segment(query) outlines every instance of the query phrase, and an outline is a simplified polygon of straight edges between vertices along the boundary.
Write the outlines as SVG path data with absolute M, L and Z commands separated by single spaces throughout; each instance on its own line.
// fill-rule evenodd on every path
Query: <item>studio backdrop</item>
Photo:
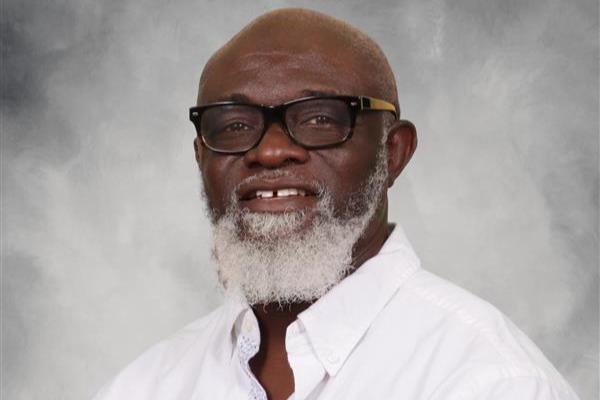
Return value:
M 222 299 L 211 259 L 211 233 L 201 197 L 201 185 L 193 151 L 194 128 L 187 119 L 187 109 L 194 104 L 200 72 L 208 57 L 251 19 L 271 9 L 294 5 L 311 8 L 345 19 L 366 32 L 382 46 L 396 74 L 403 117 L 414 122 L 420 135 L 417 153 L 391 192 L 391 219 L 403 226 L 427 269 L 462 286 L 496 305 L 533 339 L 585 400 L 598 399 L 598 3 L 594 0 L 484 1 L 474 0 L 338 1 L 86 0 L 40 1 L 2 0 L 2 50 L 2 398 L 13 400 L 70 400 L 91 398 L 111 376 L 151 345 L 216 307 Z

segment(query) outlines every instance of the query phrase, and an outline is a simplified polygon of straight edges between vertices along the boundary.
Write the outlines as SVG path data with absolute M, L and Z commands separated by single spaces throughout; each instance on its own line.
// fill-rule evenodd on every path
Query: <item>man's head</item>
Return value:
M 222 282 L 230 290 L 240 292 L 250 304 L 275 302 L 284 303 L 310 301 L 319 297 L 367 259 L 376 254 L 387 234 L 387 191 L 409 160 L 416 146 L 416 133 L 411 123 L 396 118 L 399 113 L 395 81 L 387 60 L 378 46 L 363 33 L 339 20 L 309 10 L 287 9 L 268 13 L 254 21 L 234 37 L 209 60 L 202 74 L 197 103 L 202 106 L 223 102 L 236 102 L 199 111 L 203 122 L 195 122 L 202 138 L 195 140 L 196 157 L 201 171 L 208 208 L 215 228 L 215 256 Z M 360 110 L 354 99 L 320 99 L 293 103 L 308 96 L 328 97 L 341 96 L 370 96 L 372 109 Z M 245 105 L 279 106 L 275 111 Z

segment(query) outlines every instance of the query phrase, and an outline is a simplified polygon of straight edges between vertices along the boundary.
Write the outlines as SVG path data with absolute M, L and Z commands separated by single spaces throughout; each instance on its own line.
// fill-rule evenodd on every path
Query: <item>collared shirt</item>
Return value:
M 312 399 L 495 400 L 577 400 L 576 394 L 531 341 L 494 307 L 470 293 L 422 269 L 418 259 L 401 229 L 397 226 L 378 254 L 364 264 L 301 314 L 287 329 L 286 348 L 294 377 L 295 392 L 290 398 L 294 400 Z M 215 311 L 150 349 L 130 365 L 102 390 L 95 400 L 137 400 L 266 399 L 265 392 L 251 371 L 248 362 L 257 352 L 260 344 L 260 334 L 256 318 L 248 306 L 231 300 Z

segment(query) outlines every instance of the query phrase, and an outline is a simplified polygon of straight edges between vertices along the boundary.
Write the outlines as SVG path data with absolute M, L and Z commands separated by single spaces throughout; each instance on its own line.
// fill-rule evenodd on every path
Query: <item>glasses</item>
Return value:
M 394 105 L 381 99 L 362 96 L 314 96 L 293 100 L 277 106 L 270 106 L 231 102 L 221 102 L 189 108 L 189 117 L 195 126 L 198 136 L 207 147 L 216 152 L 225 153 L 241 153 L 250 150 L 260 142 L 271 122 L 279 122 L 293 142 L 308 149 L 323 148 L 341 144 L 352 136 L 357 114 L 364 110 L 389 111 L 398 119 L 398 114 Z

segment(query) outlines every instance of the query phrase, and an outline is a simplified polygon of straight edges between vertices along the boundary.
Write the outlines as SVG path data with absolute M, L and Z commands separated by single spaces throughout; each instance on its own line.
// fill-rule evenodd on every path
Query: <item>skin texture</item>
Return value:
M 250 24 L 215 54 L 207 64 L 202 75 L 198 96 L 198 106 L 227 99 L 267 105 L 277 105 L 290 100 L 314 94 L 366 95 L 384 99 L 397 105 L 395 84 L 388 64 L 380 50 L 368 37 L 345 23 L 311 11 L 296 9 L 287 9 L 268 13 Z M 346 210 L 350 193 L 356 191 L 374 169 L 378 147 L 387 130 L 389 188 L 410 159 L 416 147 L 416 130 L 410 122 L 401 120 L 390 123 L 391 114 L 380 112 L 362 112 L 357 119 L 353 138 L 337 147 L 309 151 L 293 143 L 278 124 L 271 124 L 260 143 L 244 154 L 219 154 L 208 149 L 197 139 L 194 146 L 208 201 L 217 218 L 225 212 L 233 189 L 240 181 L 263 171 L 285 169 L 306 180 L 316 178 L 325 183 L 332 193 L 336 212 L 343 214 Z M 253 307 L 261 332 L 260 352 L 251 360 L 251 368 L 271 399 L 286 399 L 294 392 L 294 383 L 285 348 L 286 329 L 309 304 L 297 304 L 280 308 L 275 303 Z M 353 249 L 353 268 L 357 268 L 377 253 L 388 236 L 387 197 L 386 193 L 379 199 L 374 199 L 378 204 L 376 214 Z M 256 212 L 283 212 L 287 210 L 308 209 L 307 222 L 312 218 L 311 210 L 317 199 L 308 197 L 242 202 L 242 206 Z M 261 187 L 286 186 L 289 182 L 273 180 L 260 182 Z

